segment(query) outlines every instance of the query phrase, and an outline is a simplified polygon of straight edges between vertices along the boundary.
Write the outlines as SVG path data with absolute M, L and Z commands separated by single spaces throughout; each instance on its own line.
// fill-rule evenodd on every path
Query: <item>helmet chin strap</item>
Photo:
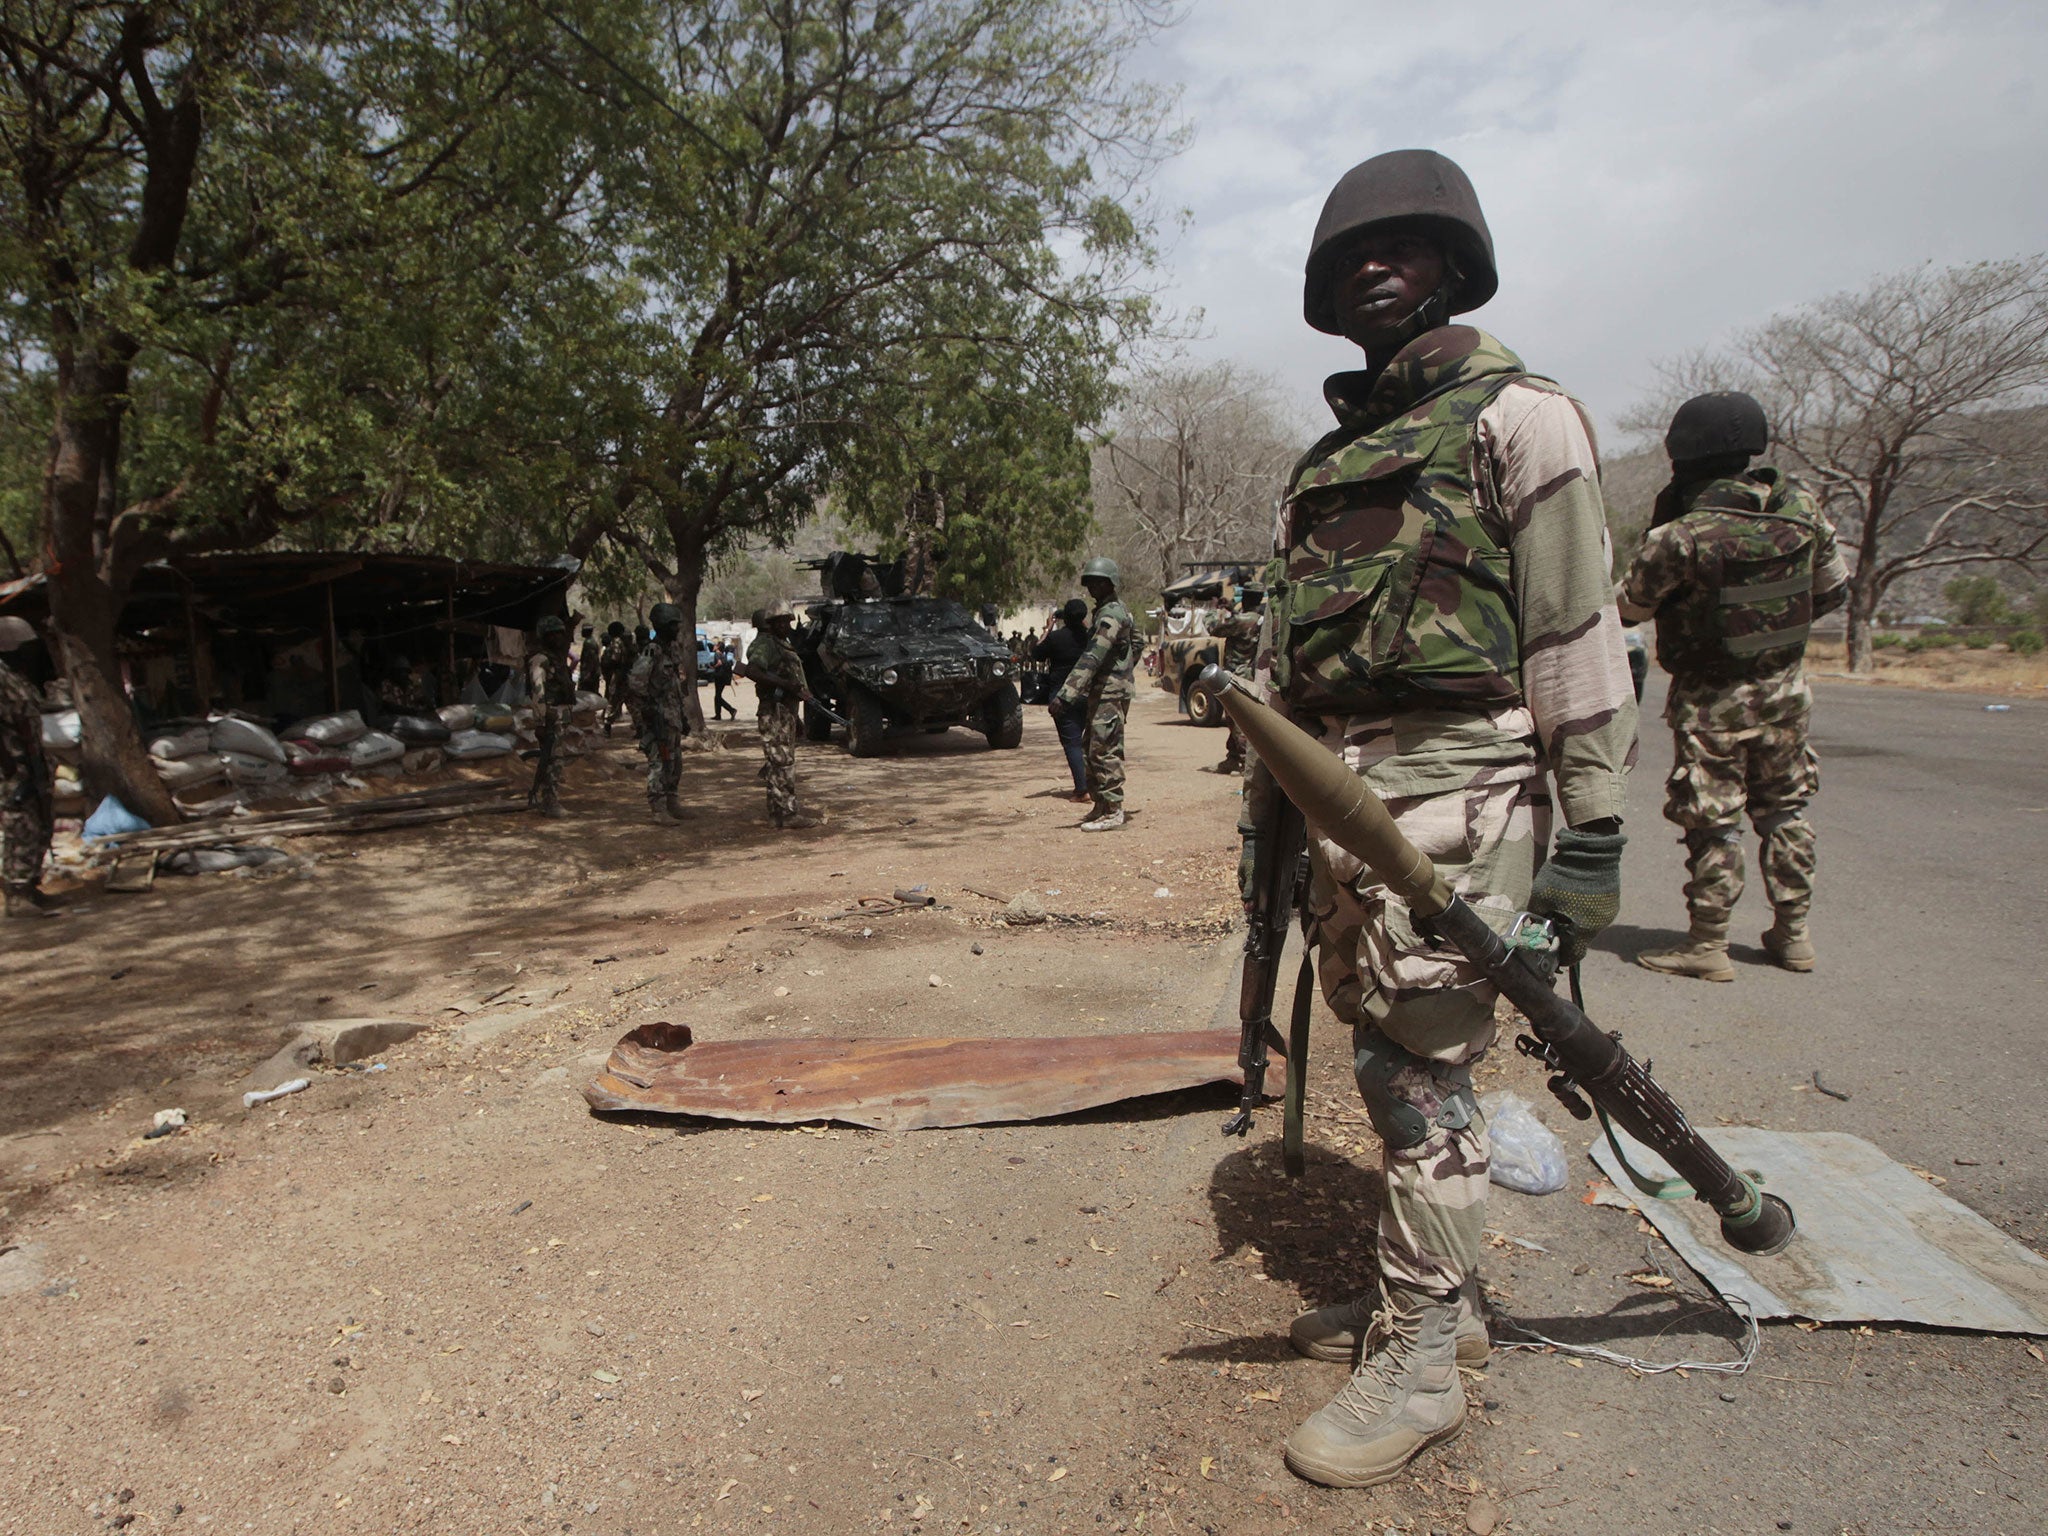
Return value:
M 1429 331 L 1450 323 L 1452 297 L 1462 278 L 1455 259 L 1447 252 L 1444 259 L 1444 275 L 1439 287 L 1401 323 L 1398 330 L 1388 339 L 1395 351 Z

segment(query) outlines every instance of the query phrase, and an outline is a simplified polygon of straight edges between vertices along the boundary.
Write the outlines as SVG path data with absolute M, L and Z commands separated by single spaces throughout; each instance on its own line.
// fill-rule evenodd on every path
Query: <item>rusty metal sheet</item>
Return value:
M 690 1027 L 663 1022 L 639 1026 L 617 1042 L 604 1068 L 582 1091 L 592 1109 L 682 1114 L 753 1122 L 790 1123 L 828 1119 L 879 1130 L 906 1130 L 1043 1119 L 1129 1099 L 1218 1082 L 1240 1082 L 1237 1029 L 1112 1035 L 985 1039 L 809 1039 L 694 1042 Z M 1276 1054 L 1267 1079 L 1268 1093 L 1280 1092 L 1285 1066 Z

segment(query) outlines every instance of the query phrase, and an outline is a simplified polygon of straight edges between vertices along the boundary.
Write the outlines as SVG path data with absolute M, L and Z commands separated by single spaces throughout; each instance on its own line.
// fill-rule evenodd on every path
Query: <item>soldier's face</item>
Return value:
M 1335 312 L 1346 337 L 1365 348 L 1397 336 L 1407 321 L 1443 285 L 1448 267 L 1441 247 L 1427 235 L 1395 226 L 1363 232 L 1347 249 L 1337 265 Z

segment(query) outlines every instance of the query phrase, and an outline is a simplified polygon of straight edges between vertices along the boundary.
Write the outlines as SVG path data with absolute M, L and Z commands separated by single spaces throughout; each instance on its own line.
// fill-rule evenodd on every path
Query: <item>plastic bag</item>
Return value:
M 88 840 L 129 832 L 145 830 L 151 825 L 148 821 L 129 810 L 117 797 L 110 795 L 103 799 L 83 825 L 82 834 Z
M 61 752 L 79 748 L 82 738 L 81 717 L 76 709 L 43 714 L 41 722 L 42 743 L 45 750 Z
M 1492 1149 L 1489 1172 L 1490 1181 L 1522 1194 L 1543 1195 L 1561 1191 L 1568 1181 L 1568 1169 L 1563 1142 L 1536 1117 L 1530 1104 L 1516 1093 L 1501 1091 L 1481 1097 L 1480 1106 L 1486 1117 Z

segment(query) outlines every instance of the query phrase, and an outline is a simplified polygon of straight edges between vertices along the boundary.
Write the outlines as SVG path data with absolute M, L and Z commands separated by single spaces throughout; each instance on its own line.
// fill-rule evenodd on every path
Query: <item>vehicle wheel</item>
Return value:
M 805 737 L 809 742 L 820 743 L 831 740 L 832 722 L 813 705 L 807 702 L 803 707 L 803 723 Z
M 1016 748 L 1021 745 L 1024 721 L 1022 701 L 1014 685 L 1006 683 L 982 705 L 982 729 L 992 749 L 1004 750 Z
M 850 754 L 856 757 L 872 757 L 881 754 L 886 731 L 886 717 L 881 701 L 865 690 L 849 689 L 846 696 L 844 713 L 848 721 L 847 744 Z
M 1192 724 L 1204 727 L 1215 727 L 1224 724 L 1224 713 L 1217 695 L 1208 684 L 1198 680 L 1189 685 L 1186 697 L 1186 705 L 1189 718 Z

